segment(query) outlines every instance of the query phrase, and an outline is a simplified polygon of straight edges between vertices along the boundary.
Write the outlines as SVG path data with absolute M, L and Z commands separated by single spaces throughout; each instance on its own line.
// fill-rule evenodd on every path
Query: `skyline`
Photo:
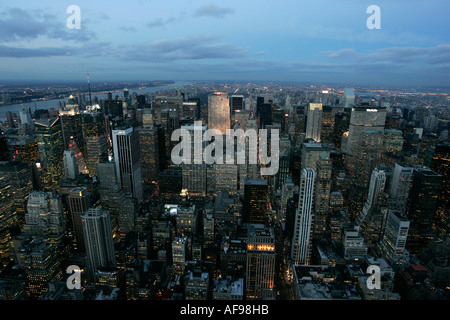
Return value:
M 450 27 L 445 15 L 450 5 L 442 1 L 397 1 L 393 3 L 385 1 L 346 1 L 345 5 L 324 1 L 305 3 L 285 0 L 281 6 L 274 1 L 246 2 L 229 1 L 223 4 L 215 4 L 209 1 L 130 1 L 122 3 L 76 1 L 76 3 L 47 1 L 40 2 L 22 1 L 19 8 L 12 5 L 3 8 L 0 20 L 0 81 L 84 81 L 88 72 L 92 81 L 180 80 L 290 81 L 308 83 L 387 86 L 445 86 L 450 78 L 450 43 L 446 31 Z M 369 30 L 365 24 L 370 15 L 365 10 L 371 5 L 379 5 L 381 12 L 381 29 Z M 72 3 L 80 7 L 81 29 L 68 29 L 66 23 L 69 16 L 65 11 Z

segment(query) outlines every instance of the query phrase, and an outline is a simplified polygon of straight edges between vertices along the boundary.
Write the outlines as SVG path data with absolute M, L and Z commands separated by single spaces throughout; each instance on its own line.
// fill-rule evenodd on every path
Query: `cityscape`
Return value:
M 54 71 L 40 79 L 29 76 L 0 78 L 0 300 L 41 301 L 93 300 L 114 301 L 183 301 L 180 314 L 212 315 L 214 309 L 190 307 L 188 302 L 203 301 L 195 306 L 215 306 L 206 302 L 232 301 L 234 305 L 218 312 L 234 314 L 256 314 L 243 306 L 245 302 L 262 302 L 253 306 L 259 314 L 270 313 L 264 301 L 363 301 L 450 300 L 450 94 L 448 71 L 443 70 L 437 86 L 433 81 L 411 86 L 409 73 L 397 83 L 391 78 L 385 85 L 356 78 L 349 80 L 333 76 L 333 81 L 279 79 L 279 74 L 274 77 L 223 80 L 195 77 L 172 77 L 172 71 L 133 77 L 112 77 L 91 65 L 89 70 L 52 78 Z M 198 8 L 195 17 L 214 15 L 220 19 L 235 12 L 211 5 Z M 152 21 L 163 26 L 177 20 Z M 183 63 L 202 59 L 183 56 Z

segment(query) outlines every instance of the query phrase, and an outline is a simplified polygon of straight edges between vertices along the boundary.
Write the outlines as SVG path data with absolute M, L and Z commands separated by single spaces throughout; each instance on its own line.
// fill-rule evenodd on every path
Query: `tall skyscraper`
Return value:
M 69 211 L 71 216 L 71 220 L 73 228 L 75 244 L 76 249 L 81 252 L 85 252 L 86 248 L 85 245 L 82 225 L 81 220 L 81 216 L 88 210 L 91 205 L 91 195 L 86 187 L 78 187 L 71 190 L 67 196 L 67 200 L 69 207 Z
M 48 189 L 55 188 L 59 191 L 59 184 L 62 178 L 63 170 L 63 155 L 64 149 L 60 118 L 56 117 L 57 118 L 45 119 L 40 119 L 35 121 L 35 129 L 40 158 L 41 162 L 37 164 L 37 168 L 41 168 L 45 171 L 45 176 L 41 178 L 43 187 L 50 188 Z
M 142 178 L 144 184 L 148 184 L 158 180 L 159 175 L 166 167 L 165 139 L 164 134 L 164 130 L 162 126 L 145 126 L 136 130 L 139 135 L 139 141 L 141 158 Z
M 317 142 L 321 142 L 320 132 L 321 134 L 322 118 L 322 111 L 323 113 L 322 103 L 310 103 L 308 108 L 307 117 L 306 132 L 305 139 L 312 139 Z
M 115 267 L 116 263 L 115 256 L 113 239 L 111 221 L 110 215 L 108 211 L 104 210 L 100 207 L 92 207 L 81 216 L 82 226 L 86 249 L 87 257 L 87 277 L 89 281 L 95 281 L 95 273 L 98 268 L 106 268 Z
M 410 227 L 406 247 L 413 254 L 418 254 L 421 249 L 426 247 L 431 237 L 432 228 L 437 208 L 439 195 L 441 191 L 443 177 L 439 174 L 426 167 L 414 168 L 413 172 L 412 181 L 406 208 L 406 212 L 407 218 L 410 222 Z
M 231 95 L 230 100 L 231 112 L 233 113 L 237 110 L 244 110 L 245 108 L 245 103 L 244 96 L 242 95 Z
M 350 162 L 350 170 L 352 169 L 351 162 L 352 162 L 352 158 L 358 155 L 360 151 L 360 146 L 365 138 L 362 134 L 364 132 L 380 132 L 383 136 L 386 117 L 386 108 L 384 107 L 370 105 L 361 103 L 361 105 L 353 106 L 350 117 L 350 122 L 348 135 L 345 150 L 342 150 L 350 156 L 347 157 Z
M 349 157 L 350 169 L 357 181 L 365 187 L 369 184 L 372 171 L 380 163 L 382 150 L 383 150 L 383 133 L 379 131 L 367 131 L 359 133 L 360 138 L 356 144 L 357 146 L 357 153 Z
M 432 170 L 438 173 L 442 176 L 442 186 L 441 191 L 439 195 L 439 200 L 438 204 L 437 213 L 435 217 L 434 228 L 439 237 L 450 233 L 450 145 L 446 145 L 437 145 L 434 152 L 431 167 Z
M 226 134 L 226 130 L 231 128 L 230 114 L 231 116 L 228 94 L 227 92 L 213 92 L 208 97 L 208 128 L 220 130 L 222 134 Z
M 14 209 L 16 212 L 18 220 L 21 221 L 24 217 L 26 211 L 28 198 L 30 193 L 33 189 L 33 176 L 32 169 L 28 163 L 24 162 L 8 161 L 0 162 L 0 175 L 4 175 L 8 181 L 11 188 L 11 192 L 10 196 L 14 203 Z
M 189 194 L 200 195 L 205 195 L 207 191 L 207 169 L 205 161 L 202 156 L 201 163 L 195 163 L 195 145 L 201 145 L 203 150 L 205 146 L 203 139 L 204 132 L 207 130 L 207 126 L 203 125 L 198 127 L 195 124 L 193 125 L 182 126 L 182 129 L 185 129 L 189 131 L 191 138 L 191 160 L 188 164 L 185 160 L 182 164 L 182 178 L 183 190 L 187 191 Z M 197 129 L 199 132 L 195 132 Z
M 72 150 L 65 150 L 63 156 L 64 175 L 66 179 L 75 180 L 78 175 L 78 169 L 74 151 Z
M 266 216 L 267 209 L 268 193 L 268 185 L 266 180 L 247 179 L 245 183 L 244 195 L 243 214 L 243 221 L 255 224 L 264 224 Z
M 114 160 L 116 167 L 117 180 L 121 185 L 124 191 L 131 194 L 141 202 L 143 198 L 142 173 L 141 168 L 139 142 L 139 137 L 137 132 L 131 128 L 112 130 L 113 142 Z
M 328 152 L 323 152 L 320 156 L 317 165 L 317 172 L 315 184 L 314 209 L 314 213 L 313 236 L 319 238 L 326 238 L 327 228 L 328 213 L 331 189 L 331 182 L 332 166 L 330 157 Z
M 295 216 L 294 234 L 293 234 L 291 250 L 291 257 L 293 264 L 302 264 L 306 265 L 310 264 L 312 245 L 312 224 L 314 217 L 313 211 L 314 193 L 315 178 L 316 172 L 312 169 L 303 169 L 301 174 L 298 205 Z
M 330 149 L 328 145 L 316 142 L 306 142 L 308 143 L 302 143 L 301 153 L 302 151 L 301 160 L 301 169 L 314 169 L 314 171 L 317 171 L 317 164 L 321 155 L 324 152 L 330 155 Z
M 384 170 L 377 168 L 372 171 L 372 173 L 366 202 L 356 220 L 361 229 L 361 233 L 364 237 L 366 243 L 370 244 L 377 243 L 380 239 L 383 232 L 385 220 L 387 213 L 387 209 L 382 202 L 386 181 L 386 174 Z
M 85 154 L 87 171 L 91 177 L 96 175 L 96 164 L 100 162 L 106 161 L 108 157 L 107 134 L 106 130 L 105 119 L 102 113 L 92 111 L 94 112 L 86 112 L 82 114 L 82 126 L 83 136 L 85 140 Z
M 275 236 L 273 228 L 267 228 L 259 224 L 251 224 L 248 229 L 247 242 L 246 280 L 246 299 L 251 300 L 274 299 L 275 297 L 274 287 L 275 275 Z
M 411 185 L 412 176 L 413 172 L 413 167 L 407 166 L 401 164 L 395 163 L 393 172 L 392 176 L 390 180 L 389 195 L 391 199 L 392 204 L 391 205 L 394 209 L 401 212 L 405 212 L 406 206 Z

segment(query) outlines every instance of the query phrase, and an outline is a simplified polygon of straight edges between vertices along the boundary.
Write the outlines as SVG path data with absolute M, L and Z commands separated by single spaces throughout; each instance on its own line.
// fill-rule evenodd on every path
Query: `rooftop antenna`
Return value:
M 89 94 L 89 101 L 91 107 L 92 105 L 91 93 L 90 80 L 89 73 L 87 73 L 88 86 Z

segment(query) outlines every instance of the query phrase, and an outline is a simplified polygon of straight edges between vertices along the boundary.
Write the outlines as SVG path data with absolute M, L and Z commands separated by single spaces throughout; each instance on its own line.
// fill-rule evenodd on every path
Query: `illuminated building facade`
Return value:
M 275 239 L 274 230 L 271 228 L 267 228 L 260 224 L 250 224 L 248 229 L 247 246 L 246 279 L 246 296 L 247 300 L 273 299 L 275 295 L 274 291 L 275 269 Z

